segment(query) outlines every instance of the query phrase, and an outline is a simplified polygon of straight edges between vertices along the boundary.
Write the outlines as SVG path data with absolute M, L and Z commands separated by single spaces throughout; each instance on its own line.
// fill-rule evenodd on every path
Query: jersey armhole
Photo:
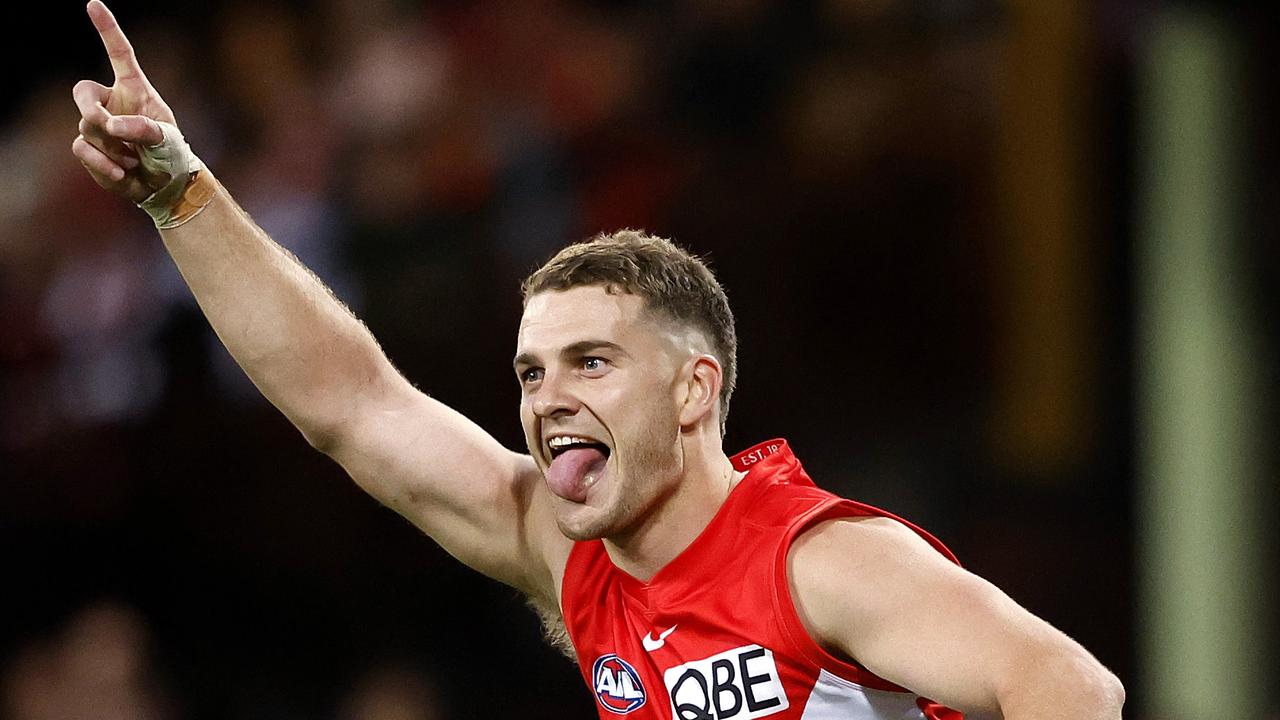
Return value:
M 952 562 L 959 563 L 949 549 L 927 532 L 911 523 L 878 508 L 842 498 L 834 498 L 819 505 L 795 520 L 787 530 L 778 548 L 774 561 L 774 605 L 781 627 L 795 649 L 811 663 L 848 681 L 873 689 L 906 693 L 910 691 L 880 677 L 855 662 L 851 663 L 830 653 L 813 638 L 801 619 L 791 592 L 787 558 L 795 539 L 822 522 L 844 518 L 885 517 L 902 523 L 918 534 Z

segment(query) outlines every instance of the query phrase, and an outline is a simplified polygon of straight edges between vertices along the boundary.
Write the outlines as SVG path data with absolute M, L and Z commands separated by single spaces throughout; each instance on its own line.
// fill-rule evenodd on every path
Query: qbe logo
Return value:
M 788 709 L 789 702 L 781 683 L 772 652 L 758 645 L 750 645 L 723 652 L 713 656 L 671 668 L 664 672 L 663 679 L 670 695 L 674 720 L 747 720 L 768 716 Z
M 616 714 L 627 714 L 643 706 L 646 701 L 645 690 L 637 672 L 631 665 L 614 654 L 608 654 L 600 657 L 594 662 L 592 674 L 594 691 L 600 704 L 607 710 Z

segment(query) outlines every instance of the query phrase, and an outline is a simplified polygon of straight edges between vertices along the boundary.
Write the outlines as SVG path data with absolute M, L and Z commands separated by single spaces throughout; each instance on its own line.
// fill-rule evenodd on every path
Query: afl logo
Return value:
M 646 694 L 638 673 L 631 665 L 614 654 L 608 654 L 600 657 L 594 662 L 592 674 L 594 691 L 601 706 L 610 712 L 617 714 L 627 714 L 643 706 L 646 701 Z

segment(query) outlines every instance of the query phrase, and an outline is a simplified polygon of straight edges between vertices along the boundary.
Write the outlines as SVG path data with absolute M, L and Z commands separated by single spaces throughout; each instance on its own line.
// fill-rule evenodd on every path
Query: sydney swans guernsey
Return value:
M 678 720 L 747 720 L 758 718 L 817 720 L 960 719 L 961 714 L 928 701 L 826 652 L 808 635 L 797 614 L 787 585 L 786 566 L 787 549 L 800 533 L 823 521 L 843 517 L 882 516 L 905 523 L 953 562 L 956 558 L 931 535 L 879 509 L 838 497 L 816 487 L 783 440 L 770 440 L 733 457 L 733 465 L 747 474 L 699 537 L 649 582 L 641 582 L 614 567 L 600 541 L 575 543 L 565 570 L 562 602 L 567 629 L 578 654 L 581 673 L 596 698 L 600 718 L 632 714 L 637 718 L 674 718 Z

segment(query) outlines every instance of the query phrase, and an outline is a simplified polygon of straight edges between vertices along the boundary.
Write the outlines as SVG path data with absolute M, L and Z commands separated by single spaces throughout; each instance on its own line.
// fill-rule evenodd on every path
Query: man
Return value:
M 466 418 L 417 390 L 395 371 L 365 327 L 307 270 L 261 231 L 190 152 L 167 105 L 146 79 L 126 38 L 103 3 L 93 0 L 87 9 L 104 42 L 116 77 L 112 87 L 82 80 L 72 92 L 83 117 L 72 150 L 99 184 L 139 204 L 152 216 L 168 249 L 219 336 L 263 393 L 320 449 L 340 463 L 362 488 L 415 523 L 459 560 L 526 593 L 551 626 L 561 626 L 603 717 L 625 714 L 655 718 L 955 718 L 958 712 L 1009 718 L 1118 718 L 1124 694 L 1117 680 L 1080 646 L 1021 608 L 990 584 L 960 569 L 936 539 L 880 511 L 832 496 L 814 487 L 783 441 L 769 441 L 730 459 L 720 445 L 735 373 L 736 342 L 726 296 L 704 265 L 666 241 L 626 231 L 567 248 L 527 280 L 515 362 L 528 455 L 510 452 Z

